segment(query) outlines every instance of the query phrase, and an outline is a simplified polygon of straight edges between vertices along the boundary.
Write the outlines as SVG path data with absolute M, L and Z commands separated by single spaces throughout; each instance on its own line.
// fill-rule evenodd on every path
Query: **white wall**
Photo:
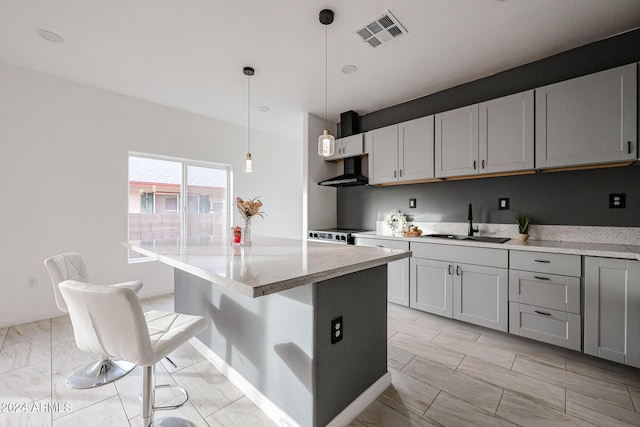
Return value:
M 325 127 L 325 119 L 307 113 L 305 123 L 308 150 L 305 163 L 308 169 L 305 174 L 306 184 L 307 209 L 308 229 L 320 229 L 335 228 L 337 224 L 337 189 L 333 187 L 324 187 L 317 185 L 320 181 L 343 174 L 343 162 L 328 162 L 318 155 L 317 142 Z M 335 124 L 330 123 L 330 131 L 335 136 Z
M 173 270 L 157 262 L 127 264 L 127 250 L 120 244 L 127 239 L 127 155 L 132 151 L 232 164 L 234 169 L 234 194 L 246 198 L 261 196 L 268 217 L 254 220 L 253 233 L 301 238 L 302 220 L 304 114 L 288 128 L 287 136 L 252 132 L 252 150 L 257 170 L 253 175 L 242 173 L 242 164 L 246 150 L 246 128 L 104 91 L 0 63 L 0 193 L 2 197 L 0 224 L 2 268 L 0 272 L 0 327 L 58 315 L 51 284 L 42 262 L 46 257 L 66 251 L 78 251 L 84 256 L 92 280 L 98 283 L 110 283 L 134 279 L 144 280 L 142 298 L 173 290 Z M 34 289 L 27 286 L 29 277 L 36 277 L 39 283 Z M 288 136 L 295 127 L 300 138 Z

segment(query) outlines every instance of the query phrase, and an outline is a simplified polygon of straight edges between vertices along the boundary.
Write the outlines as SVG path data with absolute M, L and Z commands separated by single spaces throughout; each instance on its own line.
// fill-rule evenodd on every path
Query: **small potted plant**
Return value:
M 530 218 L 526 215 L 517 214 L 515 218 L 518 226 L 518 230 L 519 234 L 518 236 L 518 240 L 525 241 L 529 238 L 528 232 L 528 228 L 530 223 Z

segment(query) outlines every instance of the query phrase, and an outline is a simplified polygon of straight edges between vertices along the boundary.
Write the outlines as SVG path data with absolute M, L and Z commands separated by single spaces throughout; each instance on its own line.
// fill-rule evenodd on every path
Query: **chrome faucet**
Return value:
M 476 233 L 479 233 L 479 229 L 476 227 L 475 229 L 473 226 L 472 204 L 470 202 L 468 210 L 468 217 L 469 225 L 468 232 L 468 236 L 473 236 L 475 232 Z

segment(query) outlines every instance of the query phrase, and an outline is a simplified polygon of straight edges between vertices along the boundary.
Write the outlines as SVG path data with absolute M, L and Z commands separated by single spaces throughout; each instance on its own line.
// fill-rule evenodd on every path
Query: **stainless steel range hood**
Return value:
M 358 157 L 344 158 L 344 174 L 319 182 L 318 185 L 325 186 L 340 187 L 362 185 L 368 185 L 368 178 L 362 174 L 362 158 Z

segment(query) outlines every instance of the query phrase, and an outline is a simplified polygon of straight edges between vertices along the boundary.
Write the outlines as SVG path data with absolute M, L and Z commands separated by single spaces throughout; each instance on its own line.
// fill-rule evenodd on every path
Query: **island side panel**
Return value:
M 174 277 L 176 311 L 190 314 L 203 315 L 212 319 L 211 326 L 196 337 L 249 382 L 262 394 L 302 426 L 312 426 L 314 409 L 312 365 L 313 349 L 313 324 L 312 285 L 305 285 L 275 294 L 253 299 L 175 268 Z
M 315 340 L 316 412 L 314 416 L 314 426 L 323 426 L 328 423 L 369 387 L 387 373 L 387 266 L 383 265 L 314 284 L 314 300 L 316 325 Z M 340 316 L 343 320 L 344 338 L 335 344 L 331 344 L 331 320 Z

